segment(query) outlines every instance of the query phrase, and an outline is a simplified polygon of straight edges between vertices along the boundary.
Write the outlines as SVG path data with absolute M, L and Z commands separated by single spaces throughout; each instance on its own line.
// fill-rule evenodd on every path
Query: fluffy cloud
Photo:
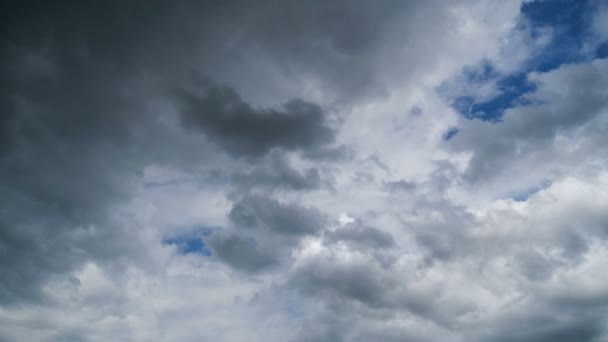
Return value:
M 196 341 L 205 340 L 242 341 L 604 341 L 608 336 L 608 280 L 603 270 L 608 251 L 608 183 L 606 141 L 608 125 L 608 75 L 603 24 L 606 8 L 599 2 L 487 1 L 463 0 L 449 2 L 273 2 L 258 4 L 243 1 L 142 5 L 112 1 L 96 4 L 8 5 L 0 15 L 8 29 L 2 32 L 0 106 L 0 339 L 10 341 Z M 576 43 L 577 51 L 560 45 L 560 41 Z
M 229 152 L 235 155 L 251 155 L 255 156 L 267 153 L 273 148 L 281 148 L 287 150 L 293 150 L 300 149 L 304 150 L 315 149 L 334 141 L 334 132 L 323 123 L 324 114 L 320 107 L 313 104 L 298 100 L 293 100 L 285 104 L 283 110 L 256 110 L 242 101 L 232 89 L 205 85 L 198 96 L 180 91 L 179 95 L 184 128 L 189 129 L 199 128 L 209 135 L 212 141 L 216 141 Z
M 481 182 L 498 178 L 502 181 L 513 178 L 533 182 L 543 178 L 558 177 L 601 159 L 601 151 L 596 150 L 601 144 L 605 134 L 607 106 L 605 87 L 608 63 L 604 60 L 596 60 L 582 65 L 563 65 L 559 69 L 545 73 L 532 73 L 527 77 L 536 84 L 537 90 L 523 97 L 530 103 L 506 110 L 501 123 L 496 125 L 475 121 L 464 122 L 458 135 L 450 141 L 450 147 L 472 154 L 465 177 L 472 182 Z M 523 186 L 516 182 L 504 183 L 510 186 Z

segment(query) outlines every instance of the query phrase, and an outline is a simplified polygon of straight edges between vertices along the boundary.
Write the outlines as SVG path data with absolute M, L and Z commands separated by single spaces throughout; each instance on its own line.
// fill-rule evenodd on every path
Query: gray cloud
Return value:
M 431 89 L 464 63 L 489 57 L 501 33 L 518 21 L 497 1 L 416 2 L 316 1 L 309 2 L 273 1 L 262 4 L 243 1 L 160 3 L 106 1 L 102 3 L 12 4 L 3 6 L 0 60 L 0 268 L 0 340 L 141 340 L 464 341 L 604 341 L 608 300 L 602 269 L 608 234 L 606 159 L 608 65 L 605 60 L 585 61 L 545 73 L 528 75 L 538 88 L 527 96 L 531 103 L 505 111 L 504 121 L 496 124 L 459 120 L 459 135 L 437 144 L 446 109 Z M 219 227 L 201 238 L 213 255 L 183 254 L 161 242 L 175 230 L 193 231 L 192 226 Z M 551 179 L 552 185 L 517 204 L 504 195 L 533 186 L 540 179 Z M 363 218 L 343 225 L 344 217 Z
M 592 342 L 601 341 L 605 336 L 598 320 L 592 317 L 574 318 L 576 317 L 560 318 L 549 312 L 539 315 L 535 315 L 514 319 L 507 323 L 497 331 L 486 337 L 482 337 L 481 341 L 493 341 L 508 342 L 521 341 L 530 342 L 534 341 L 545 342 L 553 341 L 562 342 L 578 341 L 585 342 Z
M 69 269 L 83 259 L 95 256 L 101 257 L 128 250 L 121 240 L 134 238 L 115 228 L 120 224 L 112 215 L 131 190 L 135 189 L 139 177 L 137 171 L 147 157 L 131 129 L 138 119 L 136 115 L 126 115 L 137 106 L 120 90 L 120 83 L 86 58 L 60 50 L 56 56 L 53 51 L 42 57 L 54 69 L 49 73 L 30 69 L 3 69 L 11 88 L 2 94 L 3 112 L 3 128 L 7 133 L 2 136 L 2 148 L 0 177 L 3 181 L 2 212 L 0 219 L 2 239 L 2 301 L 32 296 L 44 278 Z M 4 59 L 4 68 L 12 66 Z
M 333 257 L 321 256 L 312 258 L 297 268 L 289 280 L 288 285 L 293 287 L 305 294 L 319 300 L 338 316 L 355 311 L 367 316 L 373 322 L 379 317 L 400 314 L 411 315 L 419 320 L 442 326 L 448 326 L 457 320 L 457 315 L 462 315 L 475 310 L 471 304 L 452 300 L 443 296 L 436 288 L 421 289 L 414 285 L 415 277 L 410 274 L 404 274 L 392 263 L 386 263 L 382 260 L 374 258 L 351 261 L 343 261 Z
M 238 171 L 231 175 L 232 182 L 239 192 L 247 192 L 257 188 L 273 190 L 278 190 L 285 189 L 298 191 L 299 190 L 312 190 L 320 188 L 324 183 L 318 168 L 309 168 L 301 170 L 295 168 L 281 155 L 274 154 L 261 164 L 254 167 L 250 170 L 244 171 Z
M 236 235 L 223 236 L 217 235 L 208 240 L 218 258 L 228 263 L 235 268 L 241 270 L 254 272 L 263 270 L 278 264 L 277 256 L 272 253 L 275 251 L 262 249 L 254 239 Z
M 294 275 L 291 281 L 294 286 L 296 286 L 306 293 L 327 298 L 332 298 L 339 301 L 344 299 L 351 300 L 355 300 L 375 307 L 387 305 L 385 298 L 388 289 L 394 286 L 391 280 L 379 270 L 366 264 L 339 265 L 333 262 L 328 263 L 321 260 L 317 260 L 304 268 L 300 269 Z
M 331 146 L 313 150 L 308 150 L 304 151 L 303 156 L 304 158 L 312 160 L 342 161 L 352 158 L 353 152 L 348 149 L 345 145 L 340 145 L 333 147 Z
M 403 180 L 399 180 L 397 181 L 387 181 L 383 182 L 385 187 L 390 191 L 397 192 L 409 192 L 415 189 L 416 188 L 416 184 L 412 182 L 410 182 Z
M 180 92 L 179 97 L 183 115 L 184 125 L 187 129 L 199 128 L 235 156 L 260 156 L 275 148 L 290 150 L 300 150 L 315 149 L 332 142 L 334 138 L 334 132 L 324 124 L 324 114 L 321 108 L 314 104 L 298 100 L 293 100 L 287 103 L 280 109 L 255 109 L 243 102 L 233 90 L 225 87 L 211 86 L 204 86 L 200 93 Z
M 107 3 L 88 6 L 76 4 L 24 6 L 10 5 L 2 16 L 9 25 L 3 36 L 1 69 L 6 81 L 2 84 L 0 130 L 0 177 L 3 181 L 0 220 L 1 271 L 0 298 L 1 302 L 14 302 L 24 298 L 40 298 L 40 289 L 51 276 L 59 276 L 76 268 L 87 260 L 110 261 L 125 255 L 134 259 L 145 252 L 145 248 L 134 248 L 139 238 L 125 226 L 121 211 L 142 183 L 144 167 L 165 163 L 177 168 L 188 165 L 217 160 L 201 139 L 184 137 L 180 128 L 171 126 L 171 114 L 149 107 L 150 98 L 171 103 L 175 98 L 164 90 L 183 86 L 180 77 L 169 76 L 173 73 L 191 74 L 188 63 L 196 49 L 183 42 L 200 38 L 212 45 L 216 43 L 200 24 L 196 29 L 185 25 L 198 13 L 215 13 L 227 11 L 230 7 L 195 4 L 173 7 L 157 3 L 141 8 L 133 4 Z M 243 102 L 235 92 L 227 87 L 209 86 L 204 97 L 196 99 L 197 112 L 183 115 L 193 119 L 192 128 L 206 131 L 231 153 L 260 155 L 274 148 L 310 150 L 322 146 L 334 139 L 334 131 L 324 125 L 324 113 L 319 106 L 299 100 L 290 101 L 282 109 L 257 110 Z M 278 163 L 283 169 L 272 175 L 267 166 L 261 166 L 252 174 L 235 177 L 234 182 L 259 184 L 283 180 L 296 189 L 318 186 L 319 178 L 314 168 L 301 175 L 284 164 Z M 261 171 L 269 174 L 267 179 L 254 179 Z M 172 63 L 178 64 L 184 63 L 183 72 Z M 221 243 L 229 249 L 231 239 Z M 149 80 L 143 75 L 155 75 Z
M 355 223 L 351 223 L 336 230 L 327 232 L 324 236 L 330 241 L 335 242 L 339 242 L 341 241 L 353 243 L 371 249 L 383 249 L 395 247 L 395 241 L 391 235 L 376 228 L 365 226 L 358 222 Z
M 302 237 L 315 234 L 323 229 L 326 223 L 325 218 L 318 210 L 304 207 L 294 203 L 283 203 L 263 195 L 248 195 L 235 201 L 228 215 L 233 227 L 233 231 L 223 235 L 213 236 L 209 241 L 216 255 L 223 261 L 238 269 L 249 272 L 257 272 L 284 263 L 289 259 L 293 247 L 297 245 Z
M 284 204 L 270 198 L 254 195 L 242 199 L 235 203 L 229 213 L 229 217 L 235 225 L 243 229 L 259 229 L 283 235 L 296 235 L 313 234 L 323 228 L 324 222 L 323 216 L 317 210 L 302 207 L 294 204 Z

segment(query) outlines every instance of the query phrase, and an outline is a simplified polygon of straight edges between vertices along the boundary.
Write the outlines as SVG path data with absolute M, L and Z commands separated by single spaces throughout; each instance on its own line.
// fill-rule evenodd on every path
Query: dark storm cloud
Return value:
M 2 280 L 1 301 L 35 296 L 40 282 L 52 274 L 66 271 L 83 259 L 93 256 L 101 257 L 114 253 L 107 248 L 125 252 L 123 240 L 131 238 L 117 230 L 109 211 L 111 203 L 119 203 L 133 187 L 142 161 L 141 149 L 136 144 L 131 129 L 138 116 L 126 114 L 137 107 L 121 90 L 122 83 L 113 76 L 114 68 L 101 66 L 76 51 L 53 47 L 47 52 L 32 51 L 33 56 L 22 55 L 23 60 L 18 61 L 10 44 L 3 46 L 2 73 L 5 77 L 4 92 L 0 95 L 2 106 L 2 151 L 0 157 L 0 175 L 3 195 L 0 199 L 3 210 L 0 217 Z M 43 63 L 43 67 L 29 65 L 33 63 Z M 29 57 L 40 59 L 32 62 Z
M 204 86 L 197 93 L 185 92 L 180 92 L 178 96 L 182 112 L 183 124 L 186 129 L 200 129 L 234 156 L 260 156 L 275 148 L 287 150 L 302 150 L 315 149 L 332 142 L 334 138 L 334 132 L 324 124 L 324 114 L 321 108 L 317 105 L 299 100 L 292 100 L 279 109 L 256 109 L 244 102 L 232 89 L 225 87 L 211 85 Z
M 171 54 L 177 50 L 182 50 L 184 40 L 193 38 L 193 30 L 187 30 L 178 19 L 185 13 L 178 8 L 162 2 L 152 2 L 147 6 L 140 6 L 135 2 L 108 1 L 91 3 L 65 2 L 52 4 L 43 2 L 31 1 L 17 2 L 5 2 L 6 7 L 2 14 L 8 29 L 4 32 L 5 36 L 3 52 L 7 56 L 19 58 L 23 54 L 48 50 L 60 57 L 67 57 L 67 53 L 76 53 L 95 62 L 91 67 L 98 68 L 107 67 L 108 76 L 113 74 L 118 69 L 123 72 L 130 72 L 143 66 L 147 66 L 170 58 L 175 59 Z
M 260 89 L 268 89 L 279 96 L 281 102 L 286 102 L 296 94 L 282 89 L 313 80 L 324 92 L 342 100 L 361 100 L 366 95 L 385 93 L 377 62 L 379 52 L 394 32 L 394 23 L 401 19 L 398 14 L 404 10 L 414 11 L 440 17 L 447 14 L 432 2 L 416 3 L 389 0 L 374 4 L 364 1 L 310 1 L 305 4 L 295 1 L 271 1 L 260 4 L 243 1 L 183 1 L 178 4 L 161 2 L 111 1 L 91 3 L 67 2 L 51 4 L 33 1 L 5 3 L 1 18 L 7 29 L 2 33 L 6 44 L 4 54 L 20 59 L 24 53 L 34 49 L 77 50 L 109 68 L 116 68 L 125 73 L 148 72 L 154 67 L 151 77 L 172 78 L 194 69 L 235 89 L 240 93 L 258 94 Z M 414 22 L 419 18 L 412 18 L 412 30 L 398 33 L 408 35 L 417 30 Z M 289 80 L 287 85 L 278 78 Z M 274 95 L 272 103 L 278 103 Z
M 333 89 L 327 89 L 351 98 L 381 94 L 384 90 L 374 71 L 372 55 L 369 53 L 384 39 L 393 16 L 405 4 L 398 1 L 387 1 L 380 4 L 374 4 L 364 1 L 337 1 L 329 2 L 316 0 L 308 3 L 292 2 L 279 2 L 262 6 L 260 21 L 256 23 L 249 35 L 262 46 L 267 46 L 277 60 L 303 72 L 313 72 L 315 76 L 324 80 L 324 84 L 338 85 Z
M 122 208 L 141 181 L 142 168 L 150 163 L 177 159 L 173 147 L 166 148 L 170 136 L 154 115 L 150 115 L 137 88 L 141 83 L 135 82 L 138 71 L 156 64 L 168 56 L 161 52 L 171 50 L 170 45 L 157 54 L 152 54 L 158 41 L 147 36 L 174 24 L 172 14 L 162 5 L 138 9 L 131 3 L 104 2 L 95 4 L 26 2 L 5 3 L 1 16 L 8 29 L 2 31 L 1 64 L 3 78 L 1 99 L 0 176 L 2 184 L 0 223 L 0 264 L 1 268 L 0 301 L 9 302 L 40 297 L 40 287 L 50 278 L 72 270 L 86 260 L 94 259 L 101 263 L 108 262 L 124 255 L 134 259 L 146 250 L 132 247 L 138 244 L 137 237 L 126 228 L 122 218 Z M 170 14 L 165 23 L 151 24 L 166 15 Z
M 141 183 L 143 168 L 148 165 L 166 163 L 178 168 L 181 163 L 193 163 L 206 157 L 205 152 L 196 155 L 173 130 L 169 130 L 157 112 L 153 114 L 147 105 L 151 100 L 176 101 L 166 90 L 184 88 L 179 75 L 190 75 L 193 60 L 206 65 L 210 57 L 201 52 L 202 47 L 219 47 L 236 28 L 230 18 L 243 18 L 246 8 L 227 16 L 235 9 L 234 4 L 217 5 L 188 1 L 176 6 L 161 2 L 152 2 L 142 6 L 135 2 L 107 2 L 90 4 L 71 2 L 49 4 L 42 2 L 4 3 L 1 15 L 5 27 L 0 54 L 0 65 L 3 81 L 0 86 L 0 177 L 2 184 L 0 223 L 0 302 L 10 302 L 25 298 L 39 297 L 42 284 L 52 276 L 69 272 L 86 260 L 109 261 L 124 255 L 134 256 L 145 251 L 132 245 L 139 243 L 122 220 L 121 209 Z M 273 149 L 313 151 L 333 141 L 335 132 L 325 125 L 324 112 L 318 105 L 295 99 L 277 109 L 257 109 L 243 102 L 235 91 L 227 87 L 209 86 L 200 97 L 184 93 L 179 104 L 194 110 L 184 114 L 195 130 L 204 131 L 219 145 L 236 155 L 261 155 Z M 314 188 L 320 183 L 315 169 L 298 172 L 279 162 L 274 173 L 261 166 L 250 173 L 235 173 L 235 183 L 254 183 L 257 176 L 261 183 L 283 182 L 293 189 Z M 249 246 L 244 241 L 227 239 L 215 243 L 223 248 L 225 258 L 230 259 L 235 247 Z M 263 215 L 261 221 L 278 230 L 279 221 L 288 219 Z M 245 266 L 259 267 L 270 262 L 262 257 Z M 292 225 L 290 229 L 314 229 L 305 225 Z M 221 29 L 211 28 L 211 22 Z

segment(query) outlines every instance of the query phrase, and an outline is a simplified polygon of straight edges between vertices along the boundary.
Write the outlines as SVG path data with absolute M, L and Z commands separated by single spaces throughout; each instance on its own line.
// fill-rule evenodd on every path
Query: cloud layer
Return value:
M 17 341 L 553 341 L 600 342 L 608 340 L 608 278 L 603 270 L 608 253 L 608 57 L 607 7 L 599 1 L 479 1 L 475 0 L 408 2 L 314 1 L 139 3 L 135 2 L 6 4 L 0 14 L 4 24 L 0 54 L 0 194 L 0 341 Z

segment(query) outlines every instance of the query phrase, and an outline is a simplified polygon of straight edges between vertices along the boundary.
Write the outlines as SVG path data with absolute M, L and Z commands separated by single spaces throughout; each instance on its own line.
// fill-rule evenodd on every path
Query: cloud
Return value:
M 588 64 L 572 65 L 565 65 L 556 70 L 545 73 L 534 73 L 528 76 L 537 86 L 537 90 L 525 97 L 532 103 L 528 105 L 521 105 L 506 111 L 501 124 L 494 125 L 475 122 L 464 122 L 459 135 L 450 140 L 449 146 L 457 150 L 473 152 L 465 178 L 472 182 L 480 182 L 510 175 L 514 172 L 530 182 L 536 182 L 528 176 L 545 178 L 549 175 L 561 175 L 564 165 L 567 169 L 574 163 L 587 163 L 596 158 L 595 147 L 600 138 L 597 134 L 603 130 L 604 125 L 600 124 L 604 119 L 606 106 L 604 88 L 607 65 L 605 60 L 596 60 Z M 523 165 L 529 166 L 526 170 L 527 176 L 516 170 L 522 170 Z M 522 184 L 522 188 L 531 184 Z M 544 163 L 537 163 L 540 158 Z
M 230 153 L 236 156 L 261 156 L 275 148 L 287 150 L 301 150 L 316 149 L 333 142 L 334 134 L 332 130 L 324 124 L 324 114 L 321 108 L 314 104 L 298 100 L 293 100 L 287 103 L 280 109 L 255 109 L 243 102 L 235 92 L 229 88 L 212 86 L 204 86 L 200 94 L 193 94 L 189 92 L 179 92 L 184 127 L 190 130 L 197 128 L 206 133 L 211 139 L 216 141 Z
M 364 226 L 359 223 L 351 223 L 336 230 L 332 231 L 326 233 L 326 238 L 331 241 L 338 242 L 343 241 L 361 245 L 372 249 L 381 248 L 389 248 L 394 247 L 395 243 L 391 235 L 375 228 Z
M 220 236 L 214 236 L 210 241 L 212 247 L 218 258 L 228 263 L 232 266 L 238 269 L 242 269 L 248 271 L 258 271 L 272 266 L 280 262 L 271 250 L 263 250 L 253 238 L 248 238 L 240 236 L 234 235 L 224 237 Z
M 605 260 L 608 256 L 607 93 L 608 65 L 602 54 L 602 4 L 591 1 L 584 4 L 477 0 L 409 2 L 389 1 L 249 3 L 245 2 L 154 4 L 130 3 L 7 5 L 0 17 L 7 25 L 0 48 L 0 181 L 0 340 L 273 341 L 604 341 L 608 333 Z M 491 117 L 465 116 L 454 100 L 472 113 L 489 113 Z
M 246 192 L 252 189 L 259 188 L 273 190 L 287 189 L 297 191 L 319 189 L 324 182 L 318 168 L 309 168 L 301 170 L 294 168 L 288 160 L 283 156 L 275 154 L 268 157 L 268 160 L 254 167 L 250 170 L 244 171 L 236 171 L 231 177 L 233 185 L 240 191 Z
M 241 199 L 234 204 L 228 215 L 232 222 L 236 225 L 245 229 L 261 229 L 284 235 L 293 235 L 312 234 L 322 229 L 323 221 L 322 215 L 317 211 L 313 209 L 304 208 L 293 204 L 284 204 L 272 199 L 260 196 L 252 196 Z
M 272 266 L 287 262 L 290 258 L 291 249 L 298 245 L 303 237 L 313 235 L 322 230 L 326 224 L 324 216 L 316 209 L 308 208 L 292 203 L 282 203 L 272 198 L 261 195 L 247 195 L 235 202 L 229 212 L 228 216 L 233 226 L 233 232 L 212 236 L 209 240 L 218 258 L 239 269 L 250 272 L 256 272 Z
M 227 166 L 215 152 L 205 147 L 204 139 L 186 136 L 166 106 L 175 99 L 139 74 L 142 70 L 157 70 L 164 82 L 177 82 L 181 86 L 181 79 L 167 79 L 165 59 L 176 60 L 164 53 L 154 53 L 163 42 L 173 44 L 174 51 L 189 51 L 188 47 L 177 44 L 182 31 L 176 29 L 172 18 L 160 25 L 167 29 L 158 39 L 148 39 L 159 33 L 152 27 L 137 26 L 142 22 L 160 22 L 165 9 L 170 16 L 184 16 L 181 10 L 153 6 L 143 11 L 137 21 L 129 21 L 136 8 L 107 3 L 89 8 L 69 4 L 54 12 L 55 16 L 46 16 L 47 7 L 15 8 L 15 18 L 21 18 L 20 23 L 14 22 L 3 47 L 2 68 L 8 83 L 0 101 L 3 113 L 0 125 L 2 132 L 0 177 L 4 180 L 2 205 L 5 209 L 0 217 L 3 278 L 0 297 L 3 303 L 42 297 L 41 288 L 50 278 L 68 273 L 90 259 L 111 263 L 123 257 L 130 259 L 145 258 L 146 248 L 136 247 L 142 237 L 128 226 L 137 225 L 124 217 L 131 200 L 138 192 L 145 169 L 152 165 L 170 165 L 176 168 L 187 168 L 200 163 L 216 161 Z M 236 105 L 236 112 L 199 112 L 193 128 L 209 130 L 229 151 L 259 154 L 276 147 L 309 149 L 333 140 L 333 131 L 323 124 L 324 114 L 318 106 L 307 102 L 295 100 L 286 105 L 284 110 L 257 111 L 240 100 L 237 94 L 230 88 L 211 86 L 209 91 L 219 97 L 205 99 L 210 105 Z M 302 184 L 295 187 L 314 186 L 318 178 L 313 170 L 304 176 L 284 173 L 280 176 Z M 201 127 L 201 116 L 213 119 Z
M 31 71 L 7 70 L 6 74 L 13 87 L 2 95 L 3 110 L 2 163 L 3 194 L 2 205 L 5 209 L 1 217 L 3 266 L 2 302 L 34 295 L 40 282 L 58 272 L 66 271 L 83 258 L 125 252 L 130 248 L 120 241 L 127 239 L 135 240 L 116 226 L 122 224 L 118 217 L 121 203 L 137 185 L 137 167 L 146 162 L 146 152 L 140 143 L 149 137 L 136 137 L 131 130 L 138 121 L 137 114 L 125 115 L 137 106 L 118 89 L 118 80 L 107 76 L 101 68 L 93 67 L 89 60 L 61 51 L 62 59 L 55 60 L 50 56 L 39 56 L 57 71 L 48 74 Z M 147 127 L 152 131 L 156 129 L 153 124 Z

